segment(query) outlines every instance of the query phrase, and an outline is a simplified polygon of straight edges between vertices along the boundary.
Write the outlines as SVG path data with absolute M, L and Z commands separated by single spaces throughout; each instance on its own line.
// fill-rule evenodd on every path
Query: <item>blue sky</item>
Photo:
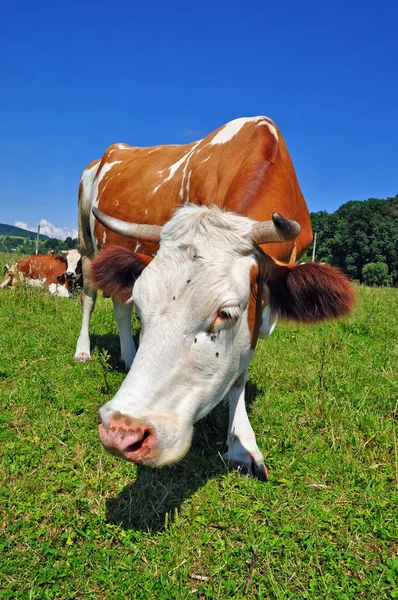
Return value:
M 3 9 L 0 30 L 1 49 L 0 140 L 0 222 L 13 224 L 20 220 L 32 227 L 42 219 L 60 227 L 76 227 L 78 183 L 82 169 L 92 160 L 101 156 L 106 147 L 115 141 L 146 146 L 163 143 L 186 143 L 201 137 L 235 117 L 265 114 L 274 120 L 285 136 L 309 209 L 333 211 L 348 200 L 391 196 L 398 193 L 398 83 L 397 2 L 339 1 L 331 3 L 309 1 L 203 2 L 77 2 L 73 0 L 67 3 L 29 2 L 8 3 Z

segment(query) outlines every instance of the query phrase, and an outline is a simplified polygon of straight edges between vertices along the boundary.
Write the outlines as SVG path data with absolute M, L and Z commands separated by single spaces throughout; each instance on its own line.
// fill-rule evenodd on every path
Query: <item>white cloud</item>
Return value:
M 27 230 L 31 230 L 27 224 L 21 221 L 15 221 L 14 224 L 14 226 Z
M 56 226 L 45 219 L 41 219 L 40 223 L 40 233 L 47 236 L 52 238 L 56 238 L 62 240 L 69 236 L 73 238 L 77 238 L 78 234 L 77 228 L 69 227 L 62 227 Z M 23 221 L 15 221 L 14 225 L 23 229 L 30 231 L 37 232 L 37 227 L 31 227 Z

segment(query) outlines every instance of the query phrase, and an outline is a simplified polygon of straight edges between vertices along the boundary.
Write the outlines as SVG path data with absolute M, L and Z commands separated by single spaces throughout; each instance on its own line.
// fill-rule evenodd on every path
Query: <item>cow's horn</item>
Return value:
M 131 223 L 106 215 L 97 208 L 92 206 L 92 211 L 96 219 L 103 225 L 115 233 L 116 233 L 125 237 L 131 237 L 139 240 L 158 243 L 160 240 L 160 236 L 162 228 L 161 226 L 143 224 Z
M 300 226 L 296 221 L 287 219 L 275 211 L 272 216 L 272 221 L 257 222 L 252 226 L 251 235 L 254 241 L 258 244 L 262 244 L 276 242 L 286 242 L 295 240 L 299 235 L 301 230 Z

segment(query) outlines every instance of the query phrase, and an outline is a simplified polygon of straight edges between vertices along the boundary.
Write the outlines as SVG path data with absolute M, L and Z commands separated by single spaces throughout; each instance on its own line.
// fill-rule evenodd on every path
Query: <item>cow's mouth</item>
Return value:
M 131 444 L 125 448 L 125 452 L 129 454 L 134 453 L 138 451 L 144 446 L 146 441 L 150 436 L 151 435 L 149 431 L 147 430 L 146 430 L 142 439 L 136 442 Z

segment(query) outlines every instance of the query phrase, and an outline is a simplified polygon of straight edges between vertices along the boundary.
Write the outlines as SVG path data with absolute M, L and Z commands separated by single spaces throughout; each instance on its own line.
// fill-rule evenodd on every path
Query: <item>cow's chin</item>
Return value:
M 157 454 L 152 461 L 145 462 L 146 465 L 152 467 L 161 467 L 171 465 L 176 463 L 182 460 L 188 452 L 191 446 L 192 440 L 193 428 L 190 433 L 187 433 L 186 437 L 182 439 L 172 447 L 165 448 Z

